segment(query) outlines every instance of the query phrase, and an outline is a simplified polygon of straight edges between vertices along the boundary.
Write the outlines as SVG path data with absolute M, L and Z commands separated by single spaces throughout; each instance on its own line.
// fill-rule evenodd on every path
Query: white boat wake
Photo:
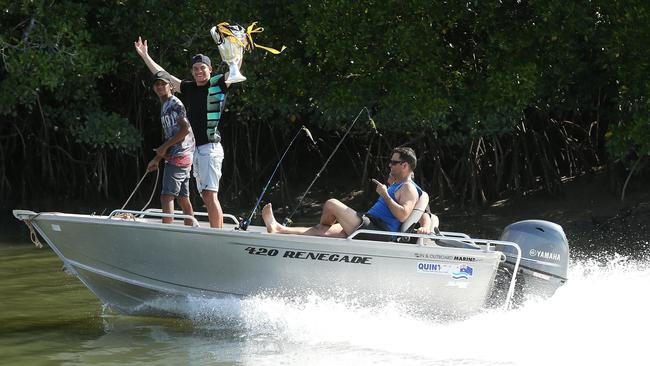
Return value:
M 645 358 L 643 333 L 650 328 L 650 318 L 646 310 L 650 304 L 650 262 L 615 256 L 606 261 L 588 260 L 572 262 L 569 273 L 569 281 L 550 299 L 529 298 L 520 308 L 508 311 L 488 310 L 464 320 L 452 321 L 417 317 L 405 314 L 404 309 L 392 304 L 368 307 L 312 296 L 292 301 L 283 298 L 255 297 L 241 300 L 232 298 L 219 300 L 189 299 L 186 311 L 197 328 L 216 331 L 226 325 L 236 327 L 243 342 L 242 356 L 245 364 L 264 365 L 286 364 L 317 365 L 348 364 L 362 365 L 379 364 L 414 365 L 458 364 L 467 365 L 505 364 L 510 365 L 586 364 L 609 365 L 638 361 Z

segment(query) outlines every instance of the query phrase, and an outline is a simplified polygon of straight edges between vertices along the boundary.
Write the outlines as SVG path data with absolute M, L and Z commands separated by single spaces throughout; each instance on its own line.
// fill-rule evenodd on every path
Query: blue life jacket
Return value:
M 367 214 L 379 219 L 385 224 L 387 231 L 397 232 L 399 231 L 401 223 L 391 212 L 384 198 L 380 197 L 376 203 L 368 210 Z M 403 182 L 399 183 L 395 183 L 388 187 L 387 191 L 391 198 L 396 201 L 395 193 L 407 182 Z M 422 190 L 415 182 L 411 181 L 415 186 L 419 197 L 422 193 Z

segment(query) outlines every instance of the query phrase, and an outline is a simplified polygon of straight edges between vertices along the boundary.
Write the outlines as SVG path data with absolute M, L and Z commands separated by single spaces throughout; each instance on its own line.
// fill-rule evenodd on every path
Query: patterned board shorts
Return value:
M 181 167 L 166 162 L 164 166 L 163 178 L 161 195 L 184 196 L 189 196 L 189 183 L 191 166 Z

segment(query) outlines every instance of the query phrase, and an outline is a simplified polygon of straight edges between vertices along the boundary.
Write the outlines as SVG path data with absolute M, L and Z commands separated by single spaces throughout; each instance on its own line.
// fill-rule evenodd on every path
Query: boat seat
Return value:
M 418 223 L 424 212 L 429 202 L 429 195 L 423 190 L 411 213 L 404 222 L 403 221 L 400 228 L 400 232 L 409 232 Z
M 400 227 L 400 231 L 405 233 L 410 232 L 415 232 L 415 227 L 421 218 L 425 211 L 428 205 L 429 201 L 429 195 L 423 190 L 422 193 L 408 218 L 403 222 Z M 424 238 L 397 237 L 395 241 L 402 243 L 420 243 Z M 439 222 L 436 215 L 432 215 L 431 225 L 436 230 Z

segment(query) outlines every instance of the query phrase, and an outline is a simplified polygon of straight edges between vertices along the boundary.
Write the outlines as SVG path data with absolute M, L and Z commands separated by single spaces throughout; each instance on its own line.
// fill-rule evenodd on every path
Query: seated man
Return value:
M 431 213 L 429 205 L 427 205 L 425 212 L 423 212 L 419 219 L 415 228 L 414 229 L 416 233 L 421 234 L 429 234 L 433 231 L 438 231 L 439 224 L 439 220 L 437 216 Z M 395 178 L 390 174 L 387 178 L 387 183 L 389 186 L 396 182 Z M 414 173 L 411 173 L 410 178 L 412 181 L 414 178 Z
M 417 222 L 413 223 L 413 224 L 410 228 L 406 230 L 402 226 L 401 230 L 407 232 L 414 232 L 420 234 L 430 234 L 433 232 L 439 235 L 439 220 L 437 216 L 431 213 L 428 203 L 425 209 L 420 216 Z M 407 237 L 401 237 L 397 238 L 397 242 L 410 242 L 415 243 L 418 241 Z M 390 174 L 387 179 L 387 184 L 389 185 L 394 184 L 395 180 Z M 413 180 L 415 174 L 411 173 L 410 179 Z M 418 208 L 414 208 L 413 213 Z M 420 193 L 420 199 L 422 196 Z
M 380 197 L 367 213 L 359 213 L 334 198 L 325 203 L 319 224 L 312 227 L 288 227 L 280 224 L 274 219 L 271 203 L 263 207 L 262 216 L 269 233 L 295 234 L 332 237 L 346 237 L 358 229 L 393 231 L 399 231 L 400 223 L 408 218 L 415 205 L 422 190 L 410 180 L 411 175 L 417 164 L 417 159 L 413 150 L 404 146 L 393 149 L 391 159 L 389 163 L 390 174 L 395 181 L 388 187 L 375 179 L 371 180 L 376 184 L 376 190 Z

